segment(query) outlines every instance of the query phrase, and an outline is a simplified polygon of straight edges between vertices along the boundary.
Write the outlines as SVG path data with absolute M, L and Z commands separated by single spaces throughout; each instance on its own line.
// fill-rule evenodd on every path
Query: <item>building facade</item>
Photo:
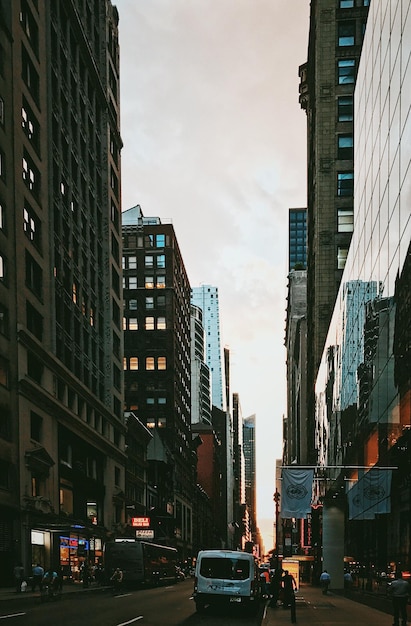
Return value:
M 307 188 L 307 289 L 309 296 L 307 302 L 307 387 L 309 391 L 307 413 L 311 435 L 309 443 L 311 460 L 315 461 L 314 422 L 315 408 L 314 385 L 352 235 L 354 221 L 353 204 L 354 182 L 354 163 L 353 159 L 354 139 L 353 126 L 354 120 L 353 95 L 367 17 L 369 0 L 315 0 L 311 3 L 308 54 L 307 63 L 300 67 L 300 103 L 307 116 L 308 167 Z
M 0 492 L 0 543 L 2 547 L 2 585 L 16 560 L 22 561 L 28 575 L 34 562 L 61 567 L 65 576 L 77 577 L 82 561 L 100 558 L 104 540 L 124 521 L 124 434 L 122 383 L 120 180 L 120 154 L 118 13 L 108 0 L 99 3 L 56 0 L 51 3 L 24 0 L 17 2 L 0 1 L 0 269 L 0 458 L 2 482 Z
M 410 459 L 411 407 L 410 350 L 411 218 L 409 202 L 411 151 L 411 79 L 409 70 L 411 55 L 411 2 L 372 0 L 354 97 L 355 140 L 354 230 L 345 268 L 328 334 L 316 383 L 316 443 L 319 464 L 336 467 L 329 472 L 333 488 L 323 488 L 324 515 L 336 523 L 324 527 L 325 562 L 329 545 L 338 540 L 335 528 L 340 527 L 345 541 L 340 552 L 351 557 L 359 583 L 372 590 L 383 572 L 390 574 L 397 570 L 410 571 L 411 537 L 411 470 Z M 341 579 L 343 564 L 339 563 L 339 575 Z
M 164 223 L 157 217 L 144 217 L 139 205 L 123 212 L 122 219 L 123 243 L 124 335 L 124 391 L 126 411 L 132 411 L 153 434 L 147 453 L 148 467 L 147 507 L 152 519 L 155 537 L 159 541 L 178 547 L 182 558 L 191 555 L 193 525 L 192 508 L 195 480 L 195 455 L 192 444 L 191 420 L 190 285 L 172 223 Z
M 191 424 L 206 423 L 211 424 L 211 402 L 210 389 L 211 385 L 210 372 L 205 360 L 205 349 L 203 319 L 203 313 L 201 308 L 191 304 L 191 405 Z

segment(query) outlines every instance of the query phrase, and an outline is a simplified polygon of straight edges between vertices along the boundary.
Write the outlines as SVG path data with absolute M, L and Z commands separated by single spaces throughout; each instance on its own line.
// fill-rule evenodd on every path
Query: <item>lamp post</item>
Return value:
M 279 527 L 279 510 L 280 492 L 279 494 L 277 487 L 273 496 L 273 499 L 275 503 L 275 544 L 276 566 L 276 571 L 278 570 L 279 564 L 278 542 L 279 532 L 278 525 Z

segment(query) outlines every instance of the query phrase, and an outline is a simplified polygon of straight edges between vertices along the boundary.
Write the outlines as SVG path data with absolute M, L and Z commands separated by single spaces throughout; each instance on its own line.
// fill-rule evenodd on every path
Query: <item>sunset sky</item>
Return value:
M 172 220 L 191 285 L 210 284 L 219 288 L 222 345 L 231 348 L 231 391 L 239 394 L 243 417 L 256 413 L 257 455 L 258 521 L 267 551 L 273 547 L 274 489 L 275 459 L 282 456 L 282 417 L 286 410 L 285 350 L 284 345 L 287 289 L 288 208 L 306 206 L 306 117 L 298 102 L 298 67 L 307 60 L 309 0 L 113 0 L 119 11 L 121 74 L 122 190 L 122 210 L 140 204 L 144 215 Z

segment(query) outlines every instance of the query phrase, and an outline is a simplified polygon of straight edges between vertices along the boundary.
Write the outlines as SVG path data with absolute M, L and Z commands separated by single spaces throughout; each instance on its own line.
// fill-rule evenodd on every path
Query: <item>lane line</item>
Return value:
M 142 619 L 143 619 L 143 616 L 139 616 L 137 617 L 132 619 L 128 621 L 117 625 L 118 626 L 127 626 L 129 624 L 133 623 Z
M 0 619 L 7 619 L 15 617 L 22 616 L 26 615 L 25 611 L 24 613 L 9 614 L 9 615 L 0 616 Z

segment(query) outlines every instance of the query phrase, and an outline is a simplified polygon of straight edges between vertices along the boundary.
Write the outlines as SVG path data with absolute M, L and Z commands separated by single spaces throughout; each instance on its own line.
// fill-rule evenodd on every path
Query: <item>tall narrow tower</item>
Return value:
M 219 301 L 218 288 L 208 285 L 202 285 L 191 289 L 191 302 L 203 310 L 203 323 L 205 331 L 205 343 L 206 363 L 210 369 L 212 385 L 212 405 L 220 409 L 223 409 L 223 394 L 222 371 L 221 347 L 220 336 Z

